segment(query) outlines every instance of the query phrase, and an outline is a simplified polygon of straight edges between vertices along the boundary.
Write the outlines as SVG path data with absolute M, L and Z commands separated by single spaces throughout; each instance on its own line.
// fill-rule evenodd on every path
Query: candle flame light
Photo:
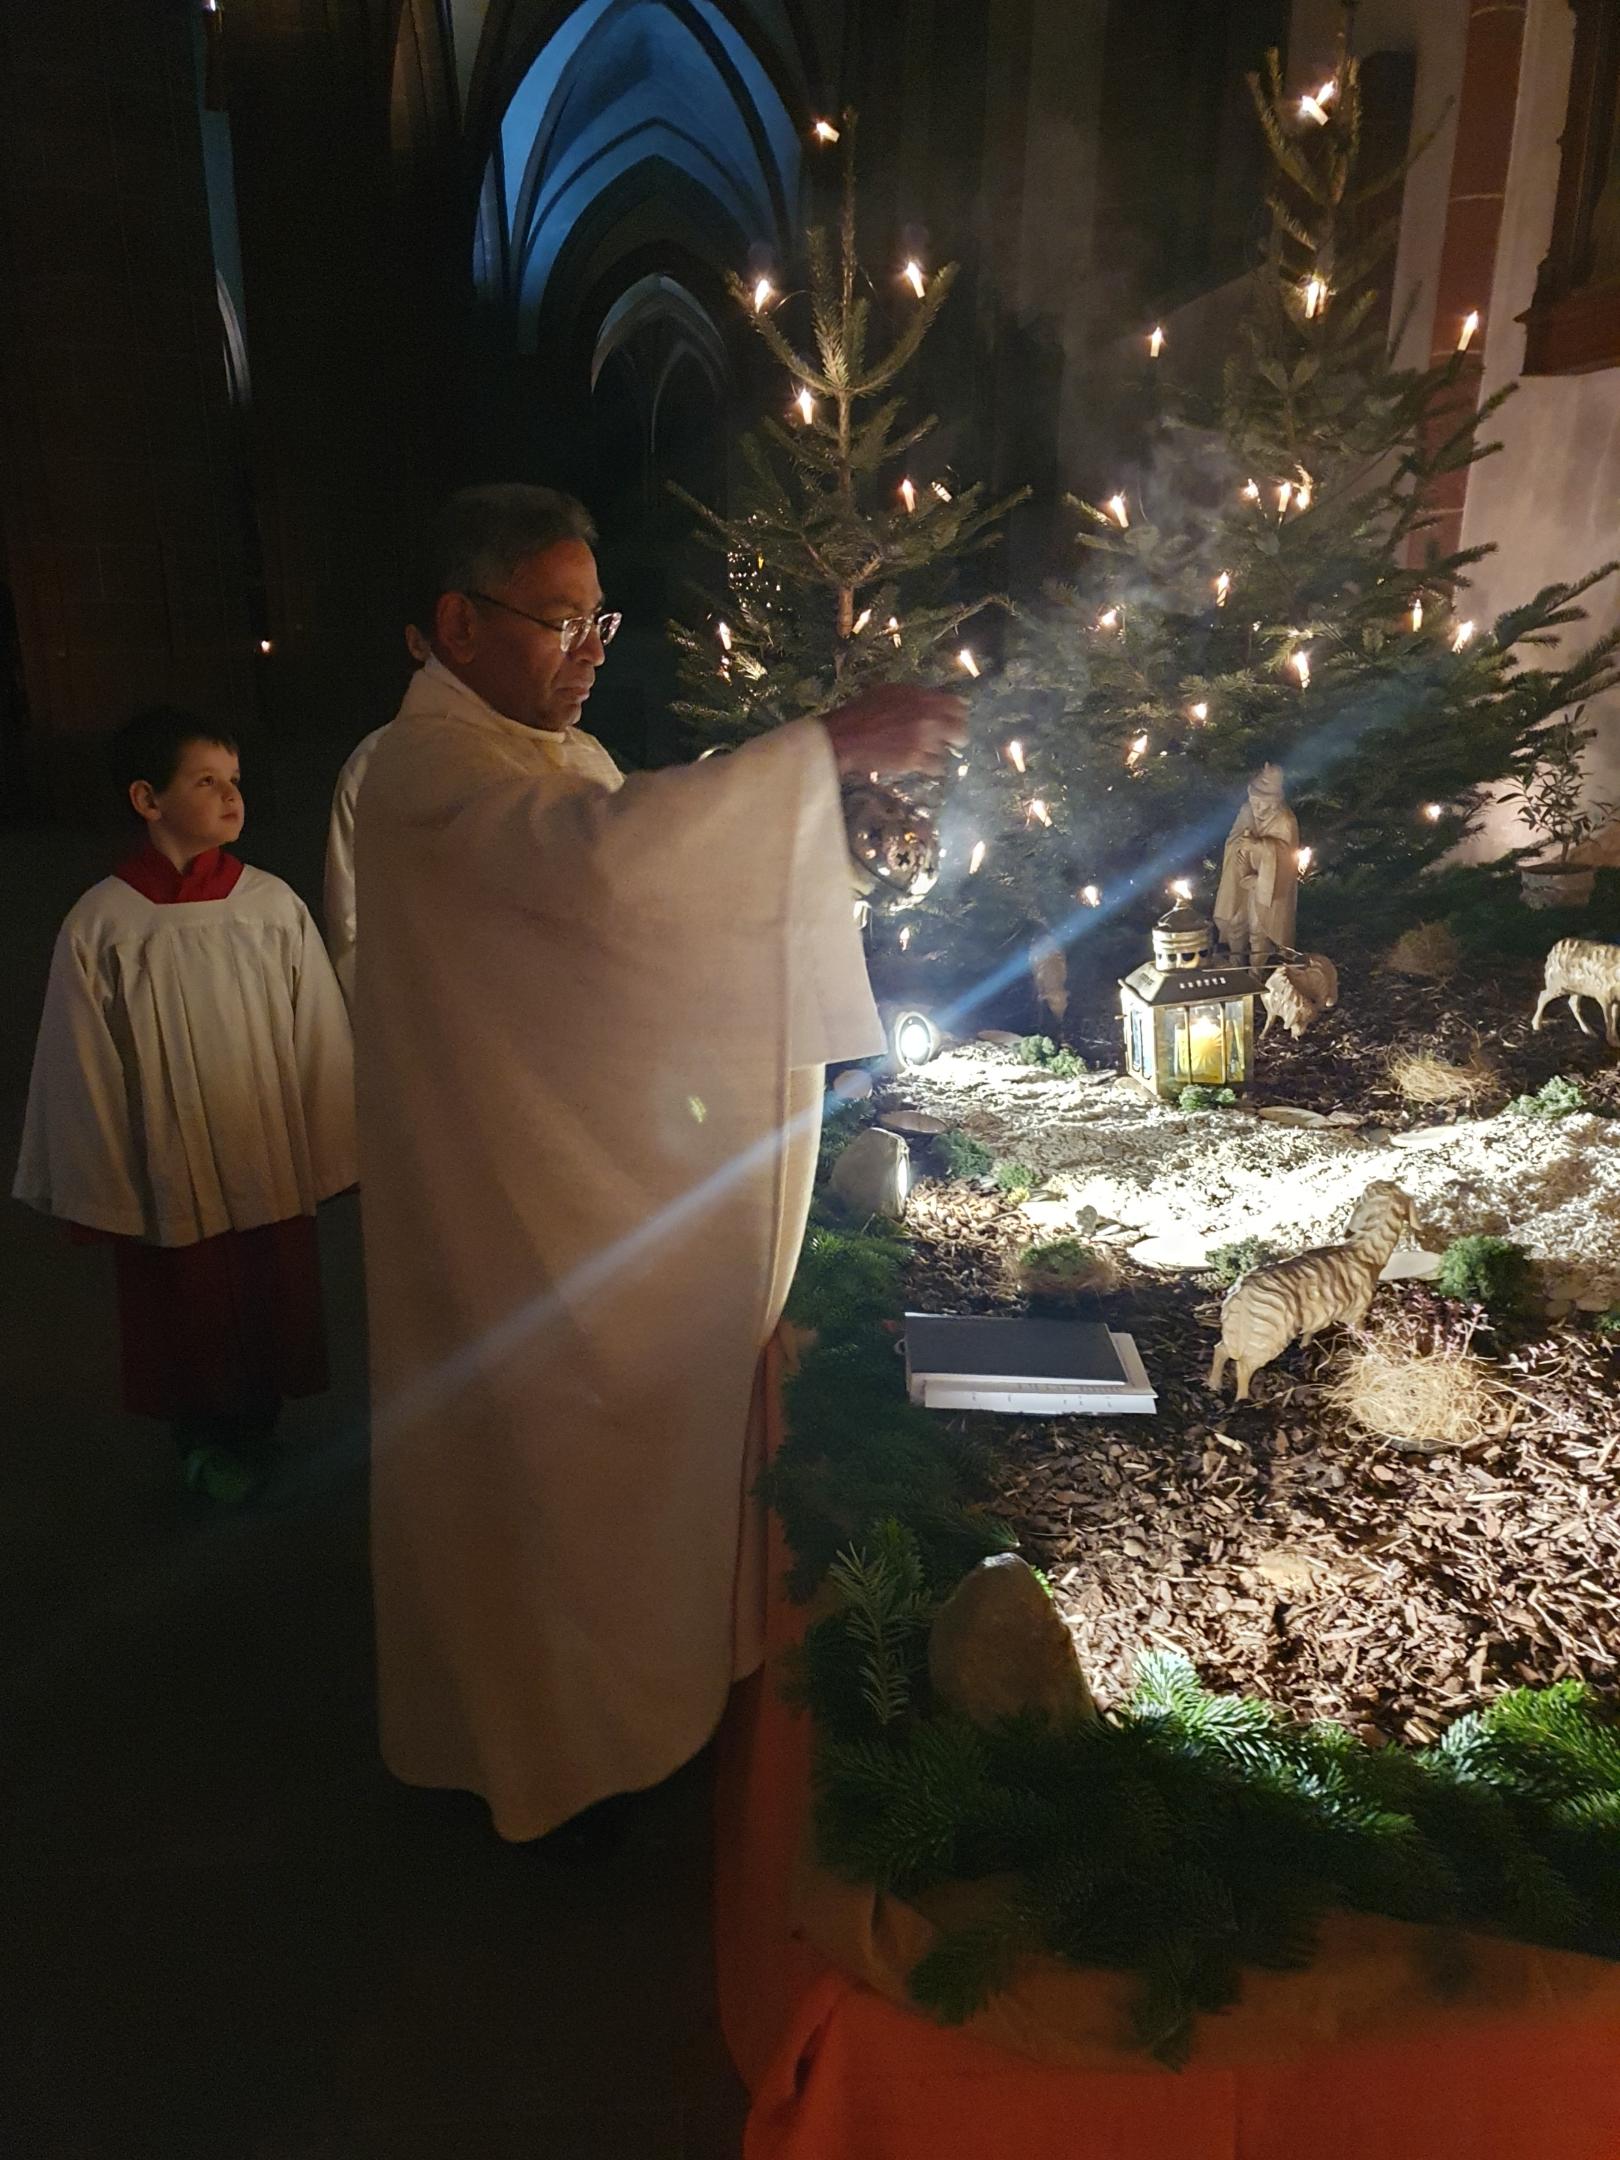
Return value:
M 840 138 L 839 130 L 825 119 L 817 119 L 813 126 L 812 132 L 816 140 L 824 144 L 835 144 Z
M 1294 493 L 1294 485 L 1291 481 L 1285 480 L 1278 485 L 1277 491 L 1279 515 L 1286 514 Z
M 1301 478 L 1295 489 L 1295 506 L 1301 512 L 1308 510 L 1312 501 L 1313 485 L 1310 476 L 1301 470 Z
M 916 507 L 916 492 L 914 484 L 908 476 L 900 481 L 898 491 L 909 515 L 914 514 Z
M 1217 606 L 1225 606 L 1230 593 L 1232 582 L 1230 571 L 1222 570 L 1215 579 L 1214 586 Z
M 1047 804 L 1043 799 L 1035 798 L 1030 802 L 1026 815 L 1027 821 L 1040 823 L 1044 827 L 1051 828 L 1052 820 Z
M 774 295 L 774 288 L 768 278 L 761 276 L 756 282 L 753 289 L 753 304 L 756 314 L 762 312 Z
M 813 418 L 815 407 L 815 402 L 809 387 L 802 387 L 798 392 L 794 401 L 804 423 L 809 424 Z
M 897 618 L 891 615 L 886 624 L 886 629 L 897 649 L 902 644 L 901 627 Z
M 1241 491 L 1243 499 L 1258 503 L 1261 498 L 1261 492 L 1258 484 L 1251 476 Z
M 1315 95 L 1318 102 L 1325 106 L 1333 100 L 1337 93 L 1338 86 L 1336 78 L 1329 78 L 1320 86 Z
M 1095 908 L 1101 905 L 1102 896 L 1099 888 L 1094 884 L 1088 884 L 1080 889 L 1078 897 L 1082 904 L 1091 908 Z
M 1319 97 L 1311 94 L 1306 94 L 1300 98 L 1300 112 L 1302 117 L 1312 119 L 1317 125 L 1326 125 L 1329 117 Z
M 967 763 L 963 762 L 958 764 L 957 771 L 958 778 L 967 778 L 970 769 Z
M 1126 529 L 1129 524 L 1129 516 L 1126 498 L 1122 492 L 1116 492 L 1107 502 L 1106 507 L 1108 511 L 1122 529 Z
M 902 927 L 899 932 L 898 941 L 901 950 L 905 951 L 908 947 L 913 933 L 910 925 Z
M 722 620 L 717 623 L 717 635 L 724 650 L 728 653 L 732 650 L 732 635 L 729 625 Z
M 1424 618 L 1424 609 L 1421 594 L 1414 597 L 1410 610 L 1410 625 L 1413 633 L 1420 632 Z
M 1460 654 L 1475 635 L 1475 623 L 1471 620 L 1465 620 L 1458 625 L 1452 640 L 1452 649 Z
M 1423 816 L 1428 822 L 1436 824 L 1441 821 L 1444 814 L 1444 806 L 1437 802 L 1430 802 L 1423 806 Z
M 1148 338 L 1148 348 L 1151 357 L 1156 359 L 1163 351 L 1165 344 L 1165 333 L 1162 326 L 1155 326 Z
M 1307 845 L 1299 848 L 1296 852 L 1295 858 L 1297 871 L 1302 875 L 1308 871 L 1314 859 L 1314 851 L 1311 846 Z
M 1295 672 L 1302 690 L 1308 687 L 1311 679 L 1311 665 L 1309 651 L 1301 649 L 1290 656 L 1289 664 Z
M 1324 279 L 1318 274 L 1314 274 L 1306 282 L 1302 290 L 1303 311 L 1307 320 L 1314 319 L 1323 312 L 1328 295 L 1328 288 Z
M 1189 708 L 1190 715 L 1194 722 L 1201 725 L 1208 721 L 1210 708 L 1207 701 L 1200 700 L 1192 704 Z
M 1193 887 L 1190 879 L 1184 877 L 1171 880 L 1167 888 L 1172 895 L 1182 901 L 1190 903 L 1193 897 Z
M 977 874 L 983 864 L 987 851 L 986 843 L 982 839 L 975 841 L 970 854 L 968 869 L 968 875 Z
M 964 646 L 957 651 L 956 663 L 965 673 L 976 679 L 980 676 L 981 670 L 974 655 L 970 649 Z
M 869 606 L 857 616 L 852 626 L 852 634 L 860 635 L 870 623 L 872 616 L 872 610 Z
M 919 263 L 914 259 L 910 259 L 904 265 L 901 275 L 919 299 L 924 296 L 926 288 L 925 276 Z
M 1139 762 L 1146 753 L 1149 746 L 1149 736 L 1144 732 L 1134 740 L 1128 752 L 1126 761 L 1128 766 L 1133 766 Z
M 268 656 L 273 650 L 272 641 L 268 638 L 261 638 L 258 642 L 258 649 L 261 654 Z
M 1457 342 L 1457 350 L 1461 352 L 1467 350 L 1480 329 L 1481 319 L 1479 311 L 1471 309 L 1464 317 L 1461 325 Z
M 1116 606 L 1111 606 L 1098 618 L 1096 627 L 1100 630 L 1113 630 L 1119 627 L 1121 616 L 1121 610 Z
M 950 490 L 941 482 L 936 480 L 931 483 L 932 493 L 943 503 L 949 503 L 953 498 Z
M 1009 762 L 1021 776 L 1026 770 L 1026 763 L 1021 741 L 1014 739 L 1007 744 L 1005 753 Z

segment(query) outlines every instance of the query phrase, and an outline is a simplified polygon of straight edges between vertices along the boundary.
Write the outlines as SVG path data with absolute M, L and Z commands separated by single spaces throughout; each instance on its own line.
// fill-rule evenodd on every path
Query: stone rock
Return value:
M 1407 1280 L 1425 1281 L 1438 1278 L 1443 1257 L 1442 1253 L 1408 1247 L 1398 1247 L 1380 1274 L 1380 1281 L 1391 1282 Z
M 922 1112 L 902 1109 L 881 1113 L 879 1122 L 885 1129 L 912 1135 L 930 1137 L 937 1136 L 949 1129 L 944 1121 Z
M 1300 1106 L 1286 1105 L 1267 1105 L 1260 1108 L 1257 1114 L 1260 1119 L 1276 1124 L 1309 1129 L 1326 1127 L 1331 1121 L 1329 1116 Z
M 1284 1591 L 1305 1592 L 1315 1587 L 1322 1565 L 1313 1555 L 1297 1548 L 1282 1546 L 1263 1551 L 1244 1571 L 1267 1585 Z
M 870 1096 L 873 1091 L 872 1073 L 863 1067 L 854 1067 L 837 1075 L 831 1083 L 830 1092 L 841 1101 L 852 1102 L 862 1100 Z
M 851 1140 L 838 1157 L 830 1179 L 830 1192 L 847 1213 L 857 1219 L 880 1217 L 899 1222 L 903 1217 L 909 1181 L 909 1154 L 904 1137 L 871 1126 Z
M 1095 1717 L 1096 1707 L 1068 1631 L 1030 1566 L 1014 1554 L 1000 1554 L 984 1560 L 966 1576 L 942 1606 L 933 1623 L 929 1643 L 929 1673 L 935 1695 L 982 1725 L 1034 1709 L 1057 1721 Z
M 1000 1029 L 986 1029 L 978 1032 L 975 1038 L 978 1042 L 1005 1047 L 1012 1046 L 1022 1041 L 1023 1037 L 1015 1031 Z
M 1460 1124 L 1428 1126 L 1405 1130 L 1396 1130 L 1389 1133 L 1390 1143 L 1399 1148 L 1421 1150 L 1442 1148 L 1453 1142 L 1465 1126 Z

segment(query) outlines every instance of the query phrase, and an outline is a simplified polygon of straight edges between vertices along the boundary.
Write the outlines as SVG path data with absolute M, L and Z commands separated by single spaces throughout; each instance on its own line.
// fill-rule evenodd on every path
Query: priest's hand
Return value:
M 968 730 L 965 700 L 953 694 L 909 685 L 889 685 L 872 688 L 823 717 L 841 776 L 921 774 L 941 774 L 955 747 L 965 742 Z

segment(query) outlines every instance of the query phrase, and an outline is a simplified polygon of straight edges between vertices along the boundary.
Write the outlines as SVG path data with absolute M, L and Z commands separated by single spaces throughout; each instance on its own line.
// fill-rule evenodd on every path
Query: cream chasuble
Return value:
M 431 661 L 377 747 L 357 805 L 357 1056 L 373 1388 L 373 1543 L 383 1754 L 406 1782 L 481 1792 L 506 1838 L 535 1838 L 605 1795 L 655 1784 L 700 1749 L 762 1649 L 762 1529 L 745 1452 L 756 1361 L 777 1320 L 804 1227 L 820 1117 L 823 1061 L 882 1048 L 853 913 L 836 769 L 824 729 L 797 722 L 722 759 L 625 780 L 590 736 L 540 734 L 502 717 Z

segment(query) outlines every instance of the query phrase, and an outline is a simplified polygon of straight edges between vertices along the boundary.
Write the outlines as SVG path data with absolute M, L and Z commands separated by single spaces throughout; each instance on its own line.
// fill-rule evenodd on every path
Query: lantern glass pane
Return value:
M 1246 1029 L 1245 1023 L 1248 1011 L 1247 1000 L 1231 1000 L 1226 1006 L 1227 1034 L 1227 1080 L 1240 1084 L 1247 1080 Z
M 1151 1056 L 1143 1025 L 1143 1014 L 1141 1008 L 1133 1004 L 1128 1012 L 1128 1060 L 1131 1073 L 1151 1080 L 1153 1071 Z
M 1159 1051 L 1158 1072 L 1168 1075 L 1171 1081 L 1184 1084 L 1191 1078 L 1190 1057 L 1186 1007 L 1161 1007 L 1155 1009 L 1154 1017 Z
M 1212 1004 L 1201 1004 L 1190 1008 L 1188 1014 L 1188 1035 L 1191 1080 L 1201 1084 L 1221 1084 L 1226 1078 L 1226 1054 L 1225 1023 L 1222 1007 Z

